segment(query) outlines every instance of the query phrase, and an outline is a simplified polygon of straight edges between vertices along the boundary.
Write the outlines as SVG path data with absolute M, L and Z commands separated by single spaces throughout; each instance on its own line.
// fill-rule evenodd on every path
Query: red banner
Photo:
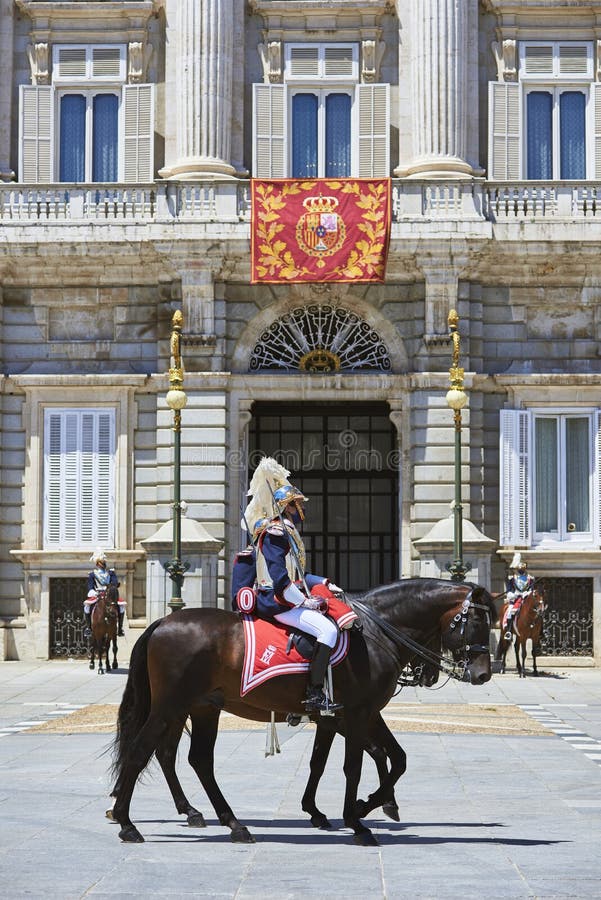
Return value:
M 282 179 L 266 181 L 253 179 L 251 183 L 252 193 L 252 244 L 251 283 L 346 282 L 384 282 L 390 229 L 390 179 L 328 179 L 300 180 Z

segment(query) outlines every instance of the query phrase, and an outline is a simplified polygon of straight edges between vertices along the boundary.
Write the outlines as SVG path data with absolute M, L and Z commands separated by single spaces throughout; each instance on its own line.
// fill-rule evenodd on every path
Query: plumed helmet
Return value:
M 521 554 L 517 551 L 514 555 L 509 567 L 512 570 L 520 570 L 524 571 L 526 568 L 526 562 L 522 561 Z
M 255 471 L 249 487 L 248 496 L 252 498 L 246 508 L 241 524 L 243 529 L 251 530 L 256 534 L 255 523 L 262 519 L 273 519 L 275 512 L 281 513 L 289 503 L 297 500 L 303 503 L 306 499 L 300 490 L 292 485 L 287 478 L 291 473 L 273 458 L 264 456 L 260 461 Z
M 274 498 L 280 513 L 283 512 L 288 504 L 295 501 L 299 501 L 306 502 L 307 499 L 298 488 L 291 484 L 287 484 L 281 486 L 274 491 Z
M 94 563 L 101 562 L 106 563 L 106 555 L 103 549 L 97 548 L 94 552 L 90 558 L 90 561 Z

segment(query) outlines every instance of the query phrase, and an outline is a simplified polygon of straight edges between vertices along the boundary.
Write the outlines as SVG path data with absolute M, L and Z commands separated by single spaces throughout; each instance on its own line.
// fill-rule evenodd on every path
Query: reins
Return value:
M 436 666 L 439 670 L 455 680 L 464 681 L 467 667 L 469 663 L 468 657 L 469 651 L 482 652 L 489 652 L 489 647 L 481 644 L 464 644 L 462 648 L 465 658 L 459 663 L 451 663 L 442 655 L 435 652 L 409 637 L 396 628 L 360 601 L 353 599 L 350 603 L 352 607 L 358 610 L 379 626 L 391 641 L 413 651 L 417 655 L 426 661 Z M 460 626 L 460 633 L 464 636 L 469 608 L 478 608 L 490 612 L 487 606 L 477 603 L 471 599 L 472 590 L 463 601 L 461 610 L 454 617 L 450 625 L 451 631 Z

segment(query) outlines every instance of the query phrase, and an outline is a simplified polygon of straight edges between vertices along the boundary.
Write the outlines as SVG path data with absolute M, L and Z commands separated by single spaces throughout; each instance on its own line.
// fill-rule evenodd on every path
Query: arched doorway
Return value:
M 396 431 L 390 420 L 387 403 L 285 403 L 257 402 L 253 405 L 249 433 L 249 480 L 262 454 L 274 456 L 291 471 L 291 479 L 310 497 L 303 533 L 307 549 L 309 571 L 326 575 L 349 591 L 357 591 L 398 578 L 398 467 Z

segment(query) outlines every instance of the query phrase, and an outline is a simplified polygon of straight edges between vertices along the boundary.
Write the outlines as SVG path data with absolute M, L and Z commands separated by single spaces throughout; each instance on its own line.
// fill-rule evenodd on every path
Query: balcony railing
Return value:
M 144 224 L 177 222 L 188 223 L 248 223 L 250 219 L 250 184 L 248 180 L 209 182 L 157 182 L 150 184 L 52 184 L 48 185 L 0 184 L 0 225 L 5 226 L 34 222 L 47 223 Z M 547 182 L 420 181 L 392 179 L 392 223 L 457 223 L 462 224 L 493 223 L 601 220 L 601 182 Z

